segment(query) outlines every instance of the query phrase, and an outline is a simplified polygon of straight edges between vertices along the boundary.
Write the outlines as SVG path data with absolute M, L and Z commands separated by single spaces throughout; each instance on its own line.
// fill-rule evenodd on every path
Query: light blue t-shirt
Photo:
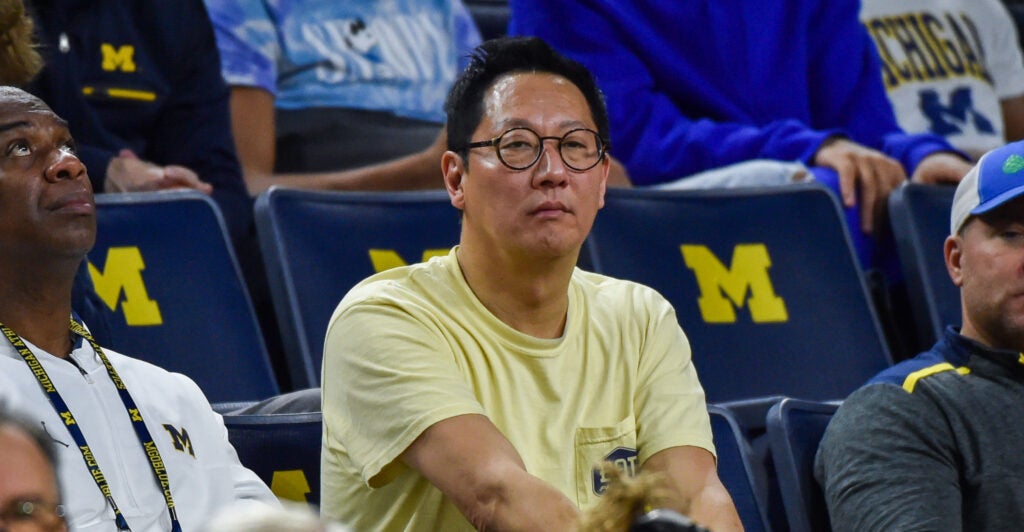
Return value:
M 480 35 L 462 0 L 388 0 L 355 2 L 334 0 L 205 0 L 215 29 L 224 77 L 228 84 L 263 88 L 276 96 L 276 108 L 288 110 L 316 107 L 337 107 L 391 112 L 399 116 L 439 122 L 444 122 L 443 103 L 452 82 L 467 62 L 467 56 L 481 41 Z

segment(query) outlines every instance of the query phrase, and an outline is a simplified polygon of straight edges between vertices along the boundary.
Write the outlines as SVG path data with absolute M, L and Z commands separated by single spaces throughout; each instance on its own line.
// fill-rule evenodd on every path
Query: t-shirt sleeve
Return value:
M 652 291 L 647 296 L 646 306 L 651 309 L 648 329 L 639 360 L 638 384 L 633 397 L 636 415 L 638 455 L 641 464 L 657 452 L 674 446 L 697 446 L 715 454 L 704 392 L 691 359 L 691 351 L 687 338 L 679 325 L 673 307 L 661 297 Z
M 388 484 L 404 467 L 396 458 L 426 429 L 437 422 L 460 415 L 485 413 L 461 374 L 454 357 L 436 325 L 388 302 L 364 302 L 347 307 L 335 316 L 326 336 L 322 379 L 323 393 L 324 445 L 328 452 L 341 451 L 347 453 L 364 480 L 371 488 Z
M 280 47 L 274 22 L 267 12 L 263 2 L 232 0 L 206 0 L 207 9 L 215 32 L 216 42 L 221 61 L 221 71 L 225 81 L 230 86 L 244 86 L 261 88 L 276 96 L 277 59 L 280 55 Z
M 980 3 L 983 7 L 987 6 L 986 18 L 975 21 L 979 27 L 971 29 L 988 41 L 983 52 L 991 58 L 988 67 L 997 95 L 1001 100 L 1024 95 L 1024 63 L 1016 26 L 1006 6 L 997 0 Z
M 833 529 L 837 531 L 886 530 L 959 530 L 962 525 L 960 512 L 961 504 L 955 453 L 949 427 L 941 413 L 927 398 L 918 393 L 911 394 L 892 384 L 873 384 L 859 390 L 846 399 L 827 429 L 816 456 L 816 477 L 824 489 Z

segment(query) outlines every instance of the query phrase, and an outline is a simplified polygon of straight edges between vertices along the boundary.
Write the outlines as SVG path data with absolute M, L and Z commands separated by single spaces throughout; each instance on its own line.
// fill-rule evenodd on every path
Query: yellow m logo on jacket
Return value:
M 784 300 L 776 295 L 768 273 L 771 262 L 767 249 L 763 244 L 737 244 L 734 249 L 732 260 L 728 268 L 704 245 L 681 245 L 681 250 L 686 266 L 694 272 L 700 293 L 698 303 L 703 319 L 709 323 L 733 323 L 737 321 L 735 309 L 747 305 L 753 323 L 788 322 L 788 314 Z
M 189 434 L 183 426 L 180 430 L 169 424 L 163 424 L 164 429 L 168 432 L 172 440 L 172 444 L 177 451 L 190 454 L 194 458 L 195 454 Z
M 101 49 L 102 63 L 101 68 L 105 71 L 113 71 L 120 70 L 124 72 L 136 72 L 136 67 L 134 60 L 134 45 L 123 45 L 116 48 L 112 45 L 108 43 L 101 43 Z

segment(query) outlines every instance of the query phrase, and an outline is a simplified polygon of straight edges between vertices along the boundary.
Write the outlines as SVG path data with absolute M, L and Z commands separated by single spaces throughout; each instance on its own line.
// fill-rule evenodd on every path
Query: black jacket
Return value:
M 214 196 L 236 241 L 251 229 L 251 202 L 245 187 L 232 138 L 228 103 L 229 93 L 221 75 L 212 26 L 202 0 L 28 0 L 47 67 L 28 89 L 47 102 L 59 116 L 67 120 L 96 191 L 101 193 L 109 160 L 123 148 L 129 148 L 142 158 L 160 165 L 181 165 L 190 168 L 214 187 Z

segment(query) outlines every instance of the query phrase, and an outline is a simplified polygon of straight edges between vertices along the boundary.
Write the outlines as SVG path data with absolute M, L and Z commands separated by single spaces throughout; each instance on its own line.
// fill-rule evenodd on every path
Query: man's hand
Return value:
M 932 184 L 958 184 L 971 168 L 971 164 L 958 155 L 946 152 L 939 152 L 930 155 L 921 160 L 912 175 L 912 181 L 917 183 Z
M 812 161 L 812 165 L 832 168 L 837 172 L 844 206 L 850 207 L 856 204 L 859 191 L 862 225 L 863 230 L 868 233 L 872 232 L 877 220 L 883 219 L 887 206 L 887 199 L 891 191 L 906 180 L 906 173 L 899 162 L 878 151 L 845 139 L 839 138 L 827 142 L 819 149 Z
M 112 158 L 108 167 L 104 188 L 108 192 L 125 192 L 150 191 L 187 188 L 198 190 L 207 194 L 212 193 L 212 185 L 200 180 L 196 173 L 190 169 L 182 166 L 170 165 L 162 167 L 140 159 L 131 150 L 122 149 L 117 157 Z

